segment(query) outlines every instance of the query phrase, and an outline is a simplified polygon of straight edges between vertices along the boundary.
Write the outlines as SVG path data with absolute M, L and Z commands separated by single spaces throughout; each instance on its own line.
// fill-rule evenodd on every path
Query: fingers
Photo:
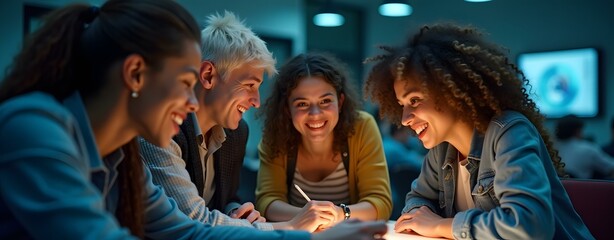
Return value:
M 328 228 L 329 226 L 334 224 L 334 218 L 333 214 L 327 211 L 321 211 L 316 207 L 311 207 L 306 209 L 300 214 L 294 217 L 291 221 L 293 226 L 297 229 L 301 229 L 306 230 L 312 232 L 319 228 Z
M 241 205 L 241 206 L 234 210 L 230 216 L 230 217 L 235 218 L 241 218 L 248 210 L 246 206 L 245 208 L 245 204 Z
M 327 212 L 336 216 L 337 210 L 337 206 L 331 202 L 327 201 L 315 201 L 313 200 L 309 202 L 303 207 L 303 211 L 306 212 L 310 211 Z
M 235 218 L 241 218 L 246 219 L 251 222 L 249 223 L 256 221 L 260 217 L 261 217 L 259 212 L 254 209 L 254 205 L 250 202 L 243 203 L 240 207 L 233 211 L 230 217 Z
M 266 218 L 265 218 L 261 216 L 254 222 L 266 222 Z
M 394 228 L 396 229 L 394 230 L 396 230 L 400 223 L 401 223 L 406 220 L 411 219 L 411 215 L 410 214 L 412 213 L 405 213 L 403 214 L 396 220 Z
M 411 231 L 412 230 L 410 226 L 415 216 L 416 211 L 410 211 L 412 212 L 402 214 L 397 220 L 395 223 L 394 227 L 394 231 L 397 232 Z
M 259 220 L 257 219 L 261 218 L 260 213 L 257 211 L 254 210 L 250 212 L 249 211 L 246 217 L 243 218 L 247 220 L 251 223 L 254 223 L 252 222 Z

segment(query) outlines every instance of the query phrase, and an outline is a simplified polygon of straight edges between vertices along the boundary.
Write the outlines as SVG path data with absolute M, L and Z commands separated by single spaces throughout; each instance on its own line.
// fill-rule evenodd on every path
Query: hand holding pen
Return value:
M 312 201 L 311 200 L 301 188 L 296 184 L 294 184 L 294 186 L 298 191 L 307 201 L 308 202 Z
M 293 185 L 303 197 L 307 200 L 307 204 L 301 209 L 301 213 L 296 216 L 291 221 L 297 219 L 303 219 L 306 223 L 309 221 L 313 221 L 313 223 L 318 223 L 313 230 L 317 231 L 328 228 L 336 224 L 338 219 L 336 212 L 338 207 L 333 203 L 329 201 L 323 201 L 311 200 L 307 194 L 296 184 Z

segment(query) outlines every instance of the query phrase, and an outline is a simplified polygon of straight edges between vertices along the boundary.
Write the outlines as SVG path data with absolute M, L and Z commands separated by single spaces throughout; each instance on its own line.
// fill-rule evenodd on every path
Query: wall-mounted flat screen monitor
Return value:
M 573 114 L 582 117 L 594 117 L 598 115 L 599 111 L 599 98 L 598 53 L 596 49 L 592 48 L 526 53 L 519 54 L 518 59 L 519 68 L 523 71 L 531 86 L 527 88 L 531 98 L 535 101 L 542 114 L 549 118 L 558 118 L 569 114 Z

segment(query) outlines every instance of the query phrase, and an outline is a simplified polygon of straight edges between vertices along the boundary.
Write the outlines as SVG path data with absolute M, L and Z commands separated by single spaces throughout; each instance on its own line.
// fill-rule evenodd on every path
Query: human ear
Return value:
M 213 63 L 209 61 L 203 61 L 201 64 L 199 76 L 199 80 L 202 85 L 205 89 L 211 89 L 214 85 L 214 81 L 215 83 L 214 77 L 216 74 L 216 69 Z
M 141 55 L 137 54 L 131 54 L 125 58 L 122 67 L 122 78 L 123 82 L 130 92 L 137 93 L 141 90 L 144 84 L 145 80 L 146 63 L 144 59 Z
M 344 101 L 345 96 L 342 92 L 338 98 L 338 108 L 341 109 Z

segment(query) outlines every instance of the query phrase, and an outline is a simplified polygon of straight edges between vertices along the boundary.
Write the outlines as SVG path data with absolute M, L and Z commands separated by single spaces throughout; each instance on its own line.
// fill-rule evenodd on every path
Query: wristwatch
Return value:
M 343 209 L 344 215 L 344 219 L 346 220 L 350 218 L 350 214 L 351 214 L 350 208 L 347 205 L 343 204 L 338 205 Z

